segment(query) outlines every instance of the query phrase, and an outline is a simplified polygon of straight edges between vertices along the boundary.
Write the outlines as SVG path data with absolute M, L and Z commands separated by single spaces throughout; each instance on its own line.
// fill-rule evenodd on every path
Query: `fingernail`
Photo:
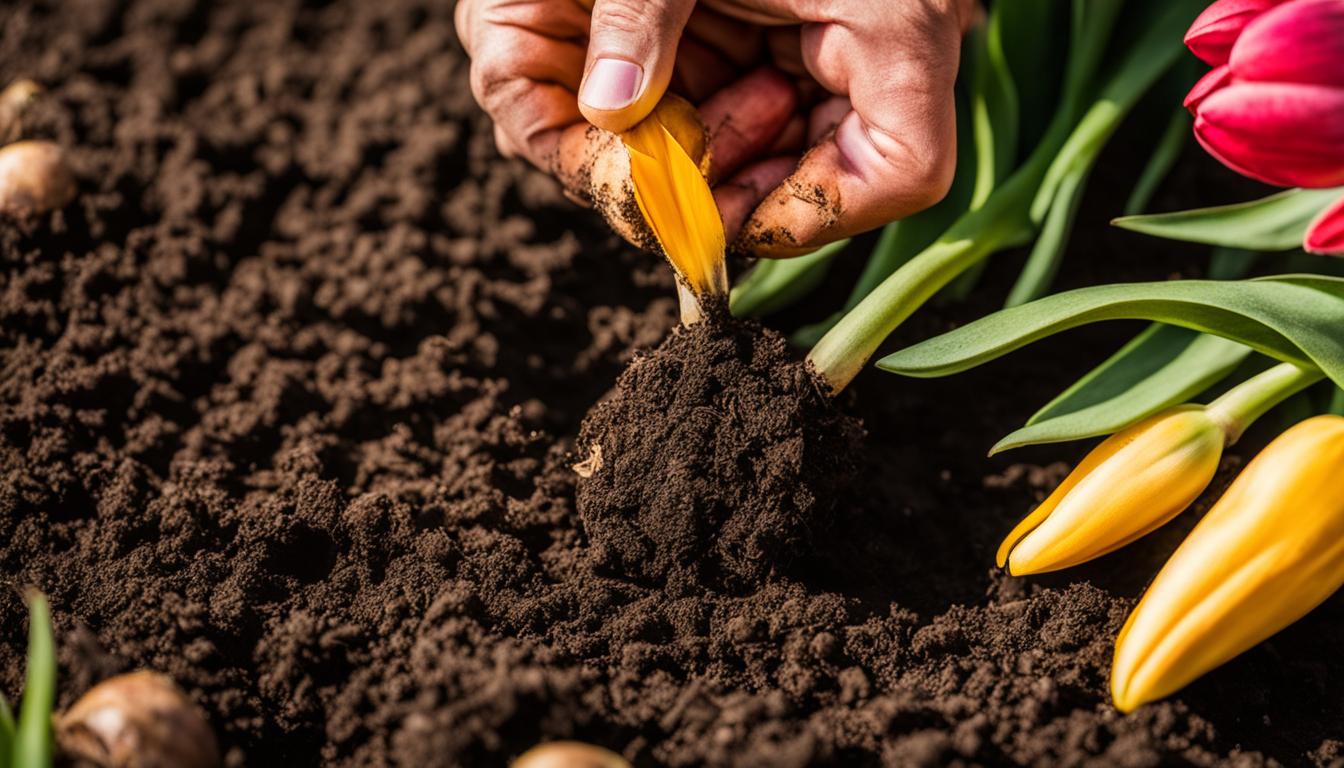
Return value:
M 862 178 L 866 178 L 885 163 L 885 157 L 876 146 L 857 113 L 850 112 L 837 126 L 835 140 L 843 161 L 848 167 L 850 171 Z
M 624 60 L 609 58 L 601 58 L 595 61 L 582 88 L 580 99 L 585 105 L 591 108 L 605 110 L 619 109 L 627 106 L 634 101 L 642 81 L 642 68 L 638 65 Z

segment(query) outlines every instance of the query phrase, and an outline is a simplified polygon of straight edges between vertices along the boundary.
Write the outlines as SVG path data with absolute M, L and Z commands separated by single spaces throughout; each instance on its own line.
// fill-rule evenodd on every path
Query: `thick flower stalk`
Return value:
M 1115 705 L 1123 712 L 1171 694 L 1207 672 L 1251 648 L 1309 612 L 1344 584 L 1344 453 L 1344 416 L 1320 416 L 1300 423 L 1279 437 L 1252 461 L 1168 561 L 1129 618 L 1117 639 L 1111 685 Z
M 1344 185 L 1344 0 L 1220 0 L 1208 8 L 1189 29 L 1185 42 L 1196 55 L 1215 67 L 1196 84 L 1184 102 L 1195 116 L 1194 132 L 1201 145 L 1224 164 L 1245 175 L 1274 185 L 1319 188 Z M 1327 253 L 1344 252 L 1344 202 L 1343 198 L 1322 212 L 1307 231 L 1304 246 L 1309 250 Z
M 1096 447 L 1044 502 L 1014 528 L 999 547 L 996 562 L 1015 576 L 1044 573 L 1078 565 L 1111 552 L 1164 525 L 1185 510 L 1204 492 L 1216 473 L 1225 447 L 1236 441 L 1247 426 L 1273 406 L 1323 377 L 1319 371 L 1284 363 L 1242 383 L 1207 406 L 1187 404 L 1164 411 L 1115 434 Z

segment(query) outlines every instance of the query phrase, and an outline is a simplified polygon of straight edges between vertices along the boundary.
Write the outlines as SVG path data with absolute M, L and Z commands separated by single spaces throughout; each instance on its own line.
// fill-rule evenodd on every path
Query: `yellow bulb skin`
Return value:
M 1259 643 L 1308 613 L 1344 584 L 1344 416 L 1321 416 L 1299 423 L 1272 442 L 1245 469 L 1169 559 L 1127 621 L 1117 639 L 1110 689 L 1115 706 L 1124 712 L 1169 695 Z
M 1186 509 L 1206 488 L 1217 471 L 1226 439 L 1225 432 L 1202 406 L 1184 405 L 1159 413 L 1108 438 L 1095 448 L 1047 499 L 1013 529 L 1000 546 L 995 560 L 1013 575 L 1039 574 L 1071 567 L 1105 555 L 1162 526 Z

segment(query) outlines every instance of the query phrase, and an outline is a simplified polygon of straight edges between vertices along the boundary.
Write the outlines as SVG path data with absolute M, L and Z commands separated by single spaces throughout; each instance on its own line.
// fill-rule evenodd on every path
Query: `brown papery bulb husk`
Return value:
M 553 741 L 534 747 L 526 752 L 513 763 L 512 768 L 631 768 L 630 763 L 619 755 L 601 747 L 577 741 Z
M 45 89 L 32 80 L 24 78 L 11 82 L 0 94 L 0 143 L 10 143 L 22 137 L 22 119 L 24 111 L 41 96 Z
M 77 188 L 75 177 L 66 160 L 65 152 L 58 144 L 43 140 L 24 140 L 0 148 L 0 214 L 21 218 L 45 213 L 64 207 L 74 198 Z
M 218 744 L 204 714 L 167 676 L 151 671 L 140 671 L 110 678 L 90 689 L 67 712 L 57 717 L 56 728 L 57 745 L 65 757 L 104 768 L 212 768 L 220 764 Z

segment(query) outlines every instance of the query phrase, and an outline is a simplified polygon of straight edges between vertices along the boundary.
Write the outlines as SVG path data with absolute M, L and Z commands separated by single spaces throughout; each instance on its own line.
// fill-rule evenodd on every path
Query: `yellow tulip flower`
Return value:
M 997 562 L 1015 575 L 1043 573 L 1076 565 L 1108 553 L 1160 527 L 1184 510 L 1203 492 L 1215 474 L 1227 437 L 1226 429 L 1202 406 L 1184 405 L 1157 414 L 1108 438 L 1092 451 L 1039 507 L 1014 528 L 998 549 Z
M 1212 669 L 1242 653 L 1309 612 L 1344 583 L 1344 416 L 1321 416 L 1305 421 L 1285 432 L 1252 461 L 1168 561 L 1129 618 L 1117 639 L 1111 682 L 1114 704 L 1124 712 L 1172 693 Z

